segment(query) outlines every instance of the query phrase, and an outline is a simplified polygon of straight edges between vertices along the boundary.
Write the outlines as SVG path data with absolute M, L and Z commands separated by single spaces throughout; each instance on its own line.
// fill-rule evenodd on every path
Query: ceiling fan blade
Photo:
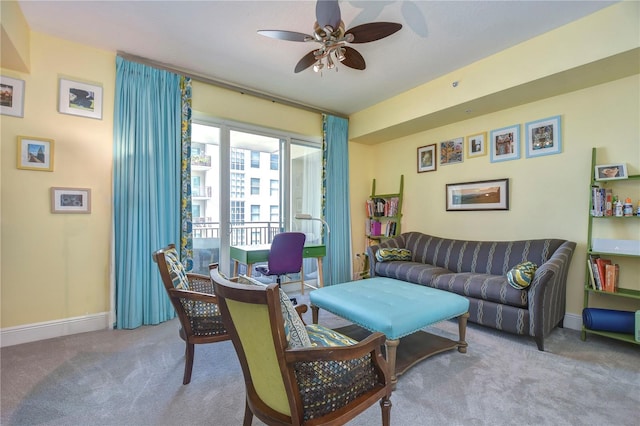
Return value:
M 401 24 L 388 22 L 377 22 L 373 23 L 369 23 L 360 25 L 352 28 L 346 31 L 345 36 L 352 33 L 354 40 L 350 43 L 363 43 L 375 41 L 389 36 L 400 30 L 403 26 Z
M 322 29 L 329 25 L 334 30 L 339 27 L 341 19 L 341 14 L 338 2 L 338 0 L 318 0 L 316 6 L 316 20 L 318 24 Z
M 348 46 L 344 46 L 345 52 L 345 59 L 340 63 L 348 67 L 359 70 L 363 70 L 367 67 L 364 59 L 361 54 L 354 49 Z
M 268 37 L 282 40 L 300 42 L 309 41 L 313 39 L 313 37 L 309 35 L 301 33 L 289 31 L 277 30 L 258 30 L 257 32 L 262 35 Z
M 301 58 L 301 59 L 297 64 L 294 71 L 296 73 L 298 73 L 308 68 L 313 65 L 316 61 L 315 55 L 315 51 L 311 51 Z

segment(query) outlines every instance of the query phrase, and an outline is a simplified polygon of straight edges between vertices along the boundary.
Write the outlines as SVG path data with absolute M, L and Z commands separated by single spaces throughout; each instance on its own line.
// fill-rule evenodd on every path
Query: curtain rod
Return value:
M 276 103 L 320 114 L 324 113 L 348 119 L 348 116 L 331 111 L 322 110 L 314 107 L 283 98 L 278 97 L 251 89 L 211 78 L 178 68 L 168 64 L 163 63 L 146 58 L 126 53 L 127 52 L 117 51 L 118 55 L 128 60 L 161 69 L 188 77 L 194 80 L 244 94 L 267 100 Z

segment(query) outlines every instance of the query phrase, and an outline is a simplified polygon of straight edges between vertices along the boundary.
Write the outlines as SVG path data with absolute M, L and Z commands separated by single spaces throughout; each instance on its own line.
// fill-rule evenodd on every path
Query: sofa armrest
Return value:
M 528 291 L 530 324 L 529 334 L 535 338 L 539 349 L 543 351 L 542 342 L 544 337 L 557 325 L 563 321 L 566 307 L 566 282 L 571 259 L 576 246 L 576 242 L 566 241 L 552 254 L 548 261 L 541 265 L 536 272 L 532 283 Z

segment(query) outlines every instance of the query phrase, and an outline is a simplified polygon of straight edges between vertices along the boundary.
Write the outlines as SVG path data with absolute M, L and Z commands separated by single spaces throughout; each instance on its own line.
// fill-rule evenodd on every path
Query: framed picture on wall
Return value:
M 24 117 L 24 103 L 25 81 L 5 76 L 0 76 L 0 112 L 2 115 L 6 115 L 18 117 Z
M 446 184 L 446 211 L 452 211 L 496 210 L 509 210 L 509 179 L 495 179 L 491 180 L 470 182 L 451 184 Z
M 616 164 L 595 165 L 595 180 L 600 181 L 607 180 L 628 179 L 626 164 L 622 163 Z
M 432 144 L 418 148 L 417 161 L 417 167 L 418 173 L 434 171 L 437 169 L 436 162 L 436 144 Z
M 478 157 L 486 155 L 486 145 L 487 133 L 483 132 L 472 135 L 466 137 L 466 156 L 469 158 Z
M 440 143 L 440 164 L 443 165 L 454 164 L 463 162 L 463 150 L 464 152 L 463 143 L 463 137 L 458 138 L 446 141 Z
M 525 127 L 526 135 L 526 145 L 525 154 L 527 158 L 561 153 L 561 116 L 555 116 L 548 118 L 526 123 Z
M 22 136 L 18 136 L 17 147 L 17 168 L 26 170 L 53 171 L 54 141 L 50 139 Z
M 61 78 L 59 82 L 59 112 L 62 113 L 97 119 L 102 119 L 102 96 L 103 90 L 101 86 L 69 80 Z
M 87 188 L 75 188 L 53 187 L 51 189 L 51 213 L 72 213 L 89 214 L 91 211 L 91 189 Z
M 520 125 L 515 125 L 491 131 L 490 148 L 491 153 L 490 158 L 490 162 L 496 162 L 512 160 L 520 158 Z

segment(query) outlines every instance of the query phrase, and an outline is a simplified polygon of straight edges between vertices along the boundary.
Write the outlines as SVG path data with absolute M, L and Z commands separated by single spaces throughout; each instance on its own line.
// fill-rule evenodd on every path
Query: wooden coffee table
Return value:
M 398 377 L 419 361 L 441 352 L 457 348 L 460 353 L 466 353 L 467 345 L 465 338 L 469 301 L 464 297 L 444 291 L 389 278 L 375 277 L 326 287 L 312 291 L 310 295 L 313 322 L 318 323 L 318 310 L 322 308 L 354 324 L 337 330 L 357 340 L 361 340 L 372 332 L 380 332 L 386 335 L 385 350 L 394 388 Z M 458 318 L 459 330 L 459 340 L 456 341 L 421 331 L 425 327 L 451 318 Z

